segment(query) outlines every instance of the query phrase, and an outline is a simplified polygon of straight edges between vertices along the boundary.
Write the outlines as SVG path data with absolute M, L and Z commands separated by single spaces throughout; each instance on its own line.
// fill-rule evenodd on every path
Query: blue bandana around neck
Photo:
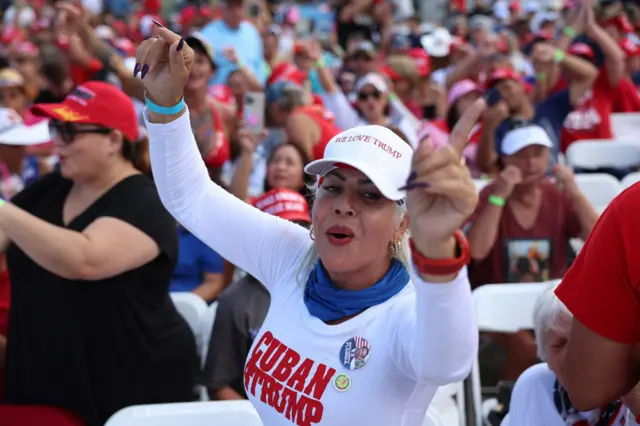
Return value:
M 311 315 L 323 321 L 332 321 L 360 313 L 370 307 L 383 303 L 401 291 L 409 281 L 410 277 L 404 265 L 398 259 L 393 259 L 391 266 L 383 278 L 371 287 L 360 290 L 348 290 L 336 288 L 331 282 L 320 261 L 309 275 L 304 292 L 304 301 Z

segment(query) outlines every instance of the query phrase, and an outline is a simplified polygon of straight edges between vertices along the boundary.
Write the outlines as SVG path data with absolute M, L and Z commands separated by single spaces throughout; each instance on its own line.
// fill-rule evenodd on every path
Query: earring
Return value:
M 389 245 L 389 251 L 392 257 L 393 257 L 397 256 L 400 250 L 400 241 L 396 241 L 398 242 L 390 242 Z
M 313 241 L 315 241 L 314 231 L 312 225 L 309 230 L 310 238 Z

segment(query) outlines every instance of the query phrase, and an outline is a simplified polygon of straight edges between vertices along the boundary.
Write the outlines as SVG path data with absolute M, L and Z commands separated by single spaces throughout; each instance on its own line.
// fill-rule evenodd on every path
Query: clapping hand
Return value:
M 479 99 L 467 110 L 457 123 L 452 132 L 448 144 L 436 149 L 429 140 L 423 141 L 413 155 L 412 173 L 407 184 L 407 204 L 410 232 L 416 247 L 423 255 L 432 258 L 449 258 L 453 256 L 453 233 L 460 229 L 475 208 L 478 200 L 476 187 L 460 154 L 467 144 L 470 132 L 485 108 L 485 100 Z
M 188 45 L 183 38 L 158 24 L 153 30 L 154 36 L 144 41 L 138 48 L 136 54 L 136 64 L 134 70 L 134 76 L 140 75 L 150 101 L 163 107 L 173 107 L 179 103 L 183 95 L 183 89 L 191 71 L 194 61 L 194 52 Z M 153 120 L 158 118 L 152 112 L 148 116 Z
M 223 56 L 230 62 L 237 65 L 239 63 L 239 59 L 236 50 L 232 47 L 228 47 L 223 50 Z

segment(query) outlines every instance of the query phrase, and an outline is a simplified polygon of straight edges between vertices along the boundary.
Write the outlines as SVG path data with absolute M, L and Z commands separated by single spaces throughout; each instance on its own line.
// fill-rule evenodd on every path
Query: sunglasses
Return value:
M 49 130 L 51 138 L 53 139 L 59 136 L 61 140 L 68 144 L 72 143 L 77 134 L 88 134 L 90 133 L 107 135 L 113 131 L 107 128 L 101 127 L 78 129 L 74 123 L 55 120 L 50 120 L 49 125 Z
M 362 101 L 366 101 L 367 99 L 371 97 L 376 100 L 380 100 L 383 94 L 379 91 L 373 91 L 371 92 L 362 92 L 358 93 L 358 100 Z

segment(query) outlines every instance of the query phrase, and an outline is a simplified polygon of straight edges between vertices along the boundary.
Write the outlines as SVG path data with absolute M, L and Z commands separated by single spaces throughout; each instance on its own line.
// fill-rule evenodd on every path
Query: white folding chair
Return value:
M 573 168 L 592 169 L 596 169 L 606 167 L 619 168 L 623 169 L 640 165 L 640 145 L 624 141 L 602 140 L 581 140 L 573 143 L 569 146 L 566 152 L 566 156 L 567 164 Z
M 598 213 L 602 213 L 613 199 L 619 195 L 622 190 L 622 185 L 616 178 L 608 174 L 600 173 L 588 173 L 584 174 L 577 174 L 575 177 L 575 182 L 591 204 Z
M 122 409 L 110 417 L 105 426 L 210 426 L 214 425 L 235 426 L 262 426 L 262 422 L 254 408 L 248 400 L 240 401 L 225 401 L 203 402 L 160 404 L 133 406 Z
M 453 424 L 444 420 L 441 415 L 438 409 L 434 407 L 430 406 L 427 412 L 424 420 L 422 426 L 454 426 Z
M 537 298 L 549 286 L 550 282 L 538 283 L 496 284 L 483 285 L 474 290 L 472 294 L 477 325 L 480 331 L 505 332 L 516 332 L 520 330 L 533 328 L 533 311 Z M 483 426 L 483 419 L 481 385 L 479 365 L 477 357 L 471 371 L 471 379 L 474 409 L 477 426 Z
M 613 134 L 616 139 L 637 139 L 640 134 L 640 113 L 613 113 L 610 117 Z
M 621 185 L 623 189 L 625 189 L 640 181 L 640 172 L 634 172 L 626 175 L 621 181 Z
M 189 292 L 177 292 L 170 294 L 172 300 L 178 311 L 184 318 L 189 325 L 196 338 L 199 339 L 202 323 L 206 315 L 208 306 L 201 297 Z M 200 348 L 202 344 L 198 343 L 198 348 Z
M 464 382 L 458 382 L 439 387 L 430 405 L 436 408 L 447 425 L 456 426 L 466 426 L 465 394 L 464 389 Z
M 201 356 L 201 369 L 204 370 L 211 338 L 211 336 L 217 310 L 218 302 L 213 302 L 207 309 L 205 316 L 202 321 L 202 325 L 198 339 L 202 346 L 198 349 Z M 199 386 L 198 392 L 200 396 L 200 401 L 209 401 L 209 398 L 207 390 L 205 386 Z

